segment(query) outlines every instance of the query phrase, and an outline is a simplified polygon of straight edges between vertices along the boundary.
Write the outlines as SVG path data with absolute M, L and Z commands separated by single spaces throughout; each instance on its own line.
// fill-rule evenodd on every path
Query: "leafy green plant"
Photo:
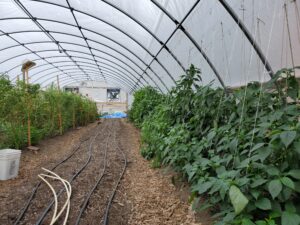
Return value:
M 75 94 L 58 91 L 54 86 L 44 91 L 40 90 L 40 85 L 28 85 L 23 82 L 18 82 L 14 87 L 7 77 L 2 75 L 0 78 L 0 134 L 1 148 L 7 147 L 22 148 L 26 146 L 28 142 L 27 137 L 27 123 L 29 116 L 31 123 L 31 138 L 32 144 L 37 144 L 43 137 L 58 135 L 65 131 L 71 127 L 82 126 L 87 124 L 95 120 L 97 116 L 97 111 L 96 104 L 88 99 Z
M 131 120 L 136 126 L 140 127 L 142 123 L 151 113 L 158 104 L 160 104 L 163 99 L 163 95 L 158 92 L 157 90 L 152 87 L 146 87 L 146 88 L 138 90 L 138 91 L 134 93 L 134 98 L 135 100 L 132 105 L 131 109 L 128 113 L 129 120 Z
M 159 161 L 161 165 L 170 165 L 191 183 L 191 197 L 196 207 L 201 197 L 206 202 L 196 209 L 202 209 L 209 208 L 214 215 L 218 224 L 255 224 L 259 225 L 276 224 L 286 225 L 293 224 L 300 224 L 300 204 L 299 200 L 300 184 L 300 127 L 299 85 L 292 69 L 285 69 L 278 71 L 272 80 L 265 84 L 254 82 L 238 89 L 225 91 L 219 88 L 212 88 L 212 84 L 201 86 L 201 72 L 192 65 L 185 75 L 181 78 L 171 92 L 163 97 L 161 102 L 145 117 L 141 116 L 147 113 L 141 108 L 132 115 L 132 122 L 137 118 L 142 131 L 142 156 L 154 160 L 156 167 Z

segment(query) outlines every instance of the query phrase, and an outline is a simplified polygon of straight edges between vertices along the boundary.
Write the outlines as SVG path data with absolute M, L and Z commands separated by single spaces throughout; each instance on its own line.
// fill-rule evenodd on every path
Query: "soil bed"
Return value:
M 109 200 L 120 176 L 125 162 L 120 151 L 124 151 L 129 165 L 119 186 L 109 212 L 109 224 L 116 225 L 127 225 L 194 224 L 210 225 L 211 221 L 207 213 L 201 214 L 197 220 L 187 201 L 188 195 L 188 187 L 176 187 L 171 183 L 172 174 L 163 169 L 152 169 L 148 161 L 144 160 L 139 153 L 140 144 L 139 137 L 139 131 L 125 120 L 115 119 L 106 119 L 100 124 L 94 123 L 80 129 L 69 131 L 65 135 L 47 139 L 39 143 L 40 150 L 37 154 L 27 151 L 22 152 L 19 174 L 17 178 L 6 181 L 0 181 L 0 224 L 6 225 L 13 224 L 31 194 L 33 188 L 39 181 L 37 175 L 42 172 L 41 167 L 50 168 L 67 156 L 81 143 L 79 148 L 72 157 L 54 170 L 57 174 L 65 179 L 70 180 L 74 175 L 88 160 L 91 154 L 90 160 L 84 169 L 72 183 L 71 209 L 68 224 L 75 224 L 81 208 L 87 196 L 99 178 L 104 174 L 88 202 L 87 207 L 84 211 L 80 220 L 80 224 L 103 224 L 103 217 Z M 20 224 L 35 224 L 41 214 L 47 207 L 52 199 L 52 194 L 46 185 L 42 183 Z M 48 224 L 53 213 L 51 209 L 42 224 Z M 52 182 L 57 192 L 63 187 L 58 183 Z M 65 192 L 59 198 L 59 202 L 64 202 Z M 60 220 L 57 224 L 62 224 Z M 94 137 L 95 141 L 91 144 Z

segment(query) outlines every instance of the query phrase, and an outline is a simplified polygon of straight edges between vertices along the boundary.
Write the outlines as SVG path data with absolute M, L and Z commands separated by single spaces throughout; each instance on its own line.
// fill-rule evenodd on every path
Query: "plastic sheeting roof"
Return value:
M 55 81 L 59 74 L 61 86 L 88 80 L 103 81 L 120 87 L 129 92 L 147 85 L 154 86 L 164 92 L 168 91 L 189 66 L 192 63 L 202 70 L 204 84 L 214 81 L 214 86 L 239 86 L 251 81 L 267 81 L 277 69 L 284 67 L 292 67 L 300 64 L 300 1 L 270 0 L 0 0 L 0 72 L 8 74 L 14 82 L 21 74 L 20 67 L 26 58 L 38 63 L 30 72 L 31 82 L 46 86 Z

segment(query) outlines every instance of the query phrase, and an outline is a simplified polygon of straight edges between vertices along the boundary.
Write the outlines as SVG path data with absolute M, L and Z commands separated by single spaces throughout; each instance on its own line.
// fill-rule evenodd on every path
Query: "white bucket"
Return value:
M 21 150 L 9 149 L 2 149 L 4 150 L 0 150 L 0 180 L 7 180 L 15 177 L 18 175 L 19 165 L 20 160 Z

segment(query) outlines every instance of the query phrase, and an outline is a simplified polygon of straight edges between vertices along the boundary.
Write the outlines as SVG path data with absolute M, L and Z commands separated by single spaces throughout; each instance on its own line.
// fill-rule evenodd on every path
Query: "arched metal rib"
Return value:
M 127 87 L 127 88 L 132 90 L 133 86 L 132 82 L 130 85 L 127 81 L 126 81 L 117 77 L 112 76 L 111 74 L 107 74 L 107 73 L 103 71 L 104 74 L 109 75 L 108 80 L 115 80 L 119 82 L 124 86 L 122 87 Z M 57 75 L 61 76 L 59 77 L 64 77 L 64 79 L 69 79 L 69 78 L 64 76 L 64 75 L 59 74 L 49 74 L 49 79 L 46 81 L 41 82 L 40 84 L 43 85 L 47 82 L 48 82 L 48 84 L 52 83 L 51 79 L 53 79 L 53 81 L 57 81 L 56 80 Z M 97 75 L 99 74 L 99 71 L 94 72 L 90 71 L 87 71 L 87 72 L 93 79 L 90 81 L 96 81 L 100 79 L 101 80 L 104 82 L 106 82 L 107 81 Z M 78 71 L 77 73 L 74 73 L 74 77 L 79 78 L 80 78 L 84 75 L 82 72 Z M 63 79 L 60 79 L 60 81 L 63 81 Z
M 108 40 L 116 44 L 124 49 L 129 52 L 138 59 L 145 65 L 147 66 L 147 64 L 136 54 L 128 48 L 122 44 L 115 40 L 98 32 L 96 32 L 87 28 L 82 27 L 82 29 L 97 35 L 103 37 Z M 40 18 L 35 17 L 36 20 L 51 22 L 61 24 L 68 26 L 76 27 L 75 25 L 61 21 L 54 20 L 50 19 L 46 19 Z M 30 20 L 30 18 L 24 17 L 11 17 L 9 18 L 0 18 L 0 22 L 2 20 Z M 167 91 L 168 89 L 168 88 L 165 83 L 161 80 L 157 73 L 150 67 L 149 68 L 149 69 L 162 84 L 166 89 Z M 151 76 L 146 72 L 146 76 L 155 83 L 155 82 Z M 156 83 L 156 87 L 160 89 L 161 91 L 161 89 Z M 96 40 L 88 39 L 98 43 Z M 34 31 L 29 31 L 32 32 L 36 32 Z
M 30 54 L 33 54 L 31 53 L 26 53 L 22 54 L 12 57 L 1 62 L 0 63 L 1 64 L 5 62 L 16 58 L 19 57 Z M 52 52 L 52 51 L 56 52 L 58 50 L 54 49 L 51 49 L 47 50 L 35 51 L 36 53 L 47 52 Z M 85 55 L 89 55 L 89 54 L 85 52 L 72 50 L 68 50 L 69 52 L 73 52 L 78 53 Z M 104 58 L 100 56 L 95 55 L 96 57 L 97 58 L 107 61 L 114 64 L 114 62 L 106 58 Z M 128 68 L 130 68 L 138 75 L 139 75 L 137 71 L 133 68 L 127 64 L 125 62 L 124 64 L 128 66 L 130 67 Z M 132 76 L 135 76 L 132 74 L 131 72 Z
M 274 73 L 272 68 L 268 60 L 263 53 L 260 47 L 251 34 L 251 33 L 247 28 L 244 23 L 240 20 L 238 16 L 235 12 L 225 0 L 219 0 L 220 4 L 222 5 L 232 18 L 239 27 L 246 37 L 256 52 L 265 68 L 271 78 L 274 76 Z
M 108 68 L 117 73 L 121 76 L 122 73 L 125 73 L 122 71 L 118 68 L 114 66 L 108 64 L 104 62 L 99 62 L 98 60 L 98 63 L 101 63 L 103 68 Z M 88 62 L 77 60 L 77 58 L 79 59 L 90 60 L 88 61 L 92 60 L 89 58 L 76 56 L 73 56 L 74 60 L 75 58 L 77 62 L 80 63 L 92 65 L 94 64 Z M 50 57 L 45 57 L 45 59 L 62 58 L 69 58 L 65 56 L 48 56 Z M 32 69 L 32 71 L 37 69 L 48 65 L 47 63 L 45 64 L 39 64 Z M 18 65 L 10 69 L 9 71 L 13 70 L 13 69 L 21 67 L 21 64 Z M 51 63 L 55 64 L 63 62 L 71 62 L 69 61 L 59 61 L 57 62 L 53 62 Z M 40 59 L 36 59 L 31 61 L 37 62 L 42 60 Z M 12 79 L 12 81 L 16 79 L 18 75 L 21 76 L 20 75 L 22 74 L 19 74 Z M 145 81 L 146 84 L 149 85 L 148 81 Z M 134 78 L 137 79 L 137 77 Z M 120 68 L 122 68 L 121 66 Z M 130 76 L 129 78 L 131 78 Z M 144 85 L 143 83 L 142 85 Z M 103 66 L 104 65 L 106 66 Z M 109 67 L 106 67 L 107 66 Z M 115 70 L 112 70 L 113 69 Z
M 171 20 L 176 24 L 176 28 L 169 37 L 165 43 L 165 45 L 170 41 L 176 32 L 180 29 L 186 36 L 194 45 L 201 54 L 208 64 L 213 71 L 223 88 L 226 88 L 221 76 L 217 70 L 212 62 L 201 47 L 194 39 L 189 33 L 183 26 L 183 24 L 185 21 L 189 16 L 197 5 L 198 5 L 201 0 L 197 0 L 192 7 L 180 22 L 179 22 L 162 6 L 159 2 L 155 0 L 151 0 L 151 2 L 155 5 Z
M 152 57 L 154 57 L 154 55 L 148 50 L 146 46 L 145 46 L 135 38 L 131 35 L 125 31 L 111 23 L 102 19 L 98 17 L 83 11 L 78 9 L 72 8 L 73 10 L 74 11 L 82 14 L 97 20 L 102 22 L 112 27 L 117 30 L 121 33 L 125 35 L 130 39 L 133 41 L 143 49 Z M 31 1 L 43 3 L 67 9 L 69 9 L 69 8 L 63 5 L 58 4 L 53 2 L 49 2 L 42 0 L 29 0 Z M 158 64 L 160 65 L 174 83 L 175 85 L 175 81 L 173 77 L 168 70 L 164 67 L 162 63 L 157 59 Z M 159 76 L 156 78 L 161 79 Z
M 124 79 L 124 82 L 132 85 L 133 87 L 134 85 L 134 81 L 128 79 L 124 77 L 120 77 L 114 73 L 111 72 L 111 71 L 104 69 L 101 71 L 105 71 L 107 75 L 112 75 L 114 77 L 118 77 L 120 79 Z M 64 71 L 68 71 L 69 72 L 73 74 L 81 70 L 77 70 L 79 69 L 73 66 L 75 65 L 69 65 L 73 67 L 65 66 L 63 66 Z M 99 75 L 99 70 L 98 72 L 97 68 L 84 67 L 87 73 L 92 72 L 95 74 Z M 48 75 L 57 75 L 55 74 L 60 72 L 58 71 L 56 72 L 51 72 L 42 76 L 41 76 L 34 80 L 32 80 L 33 83 L 37 82 L 41 79 Z M 29 77 L 32 79 L 36 75 L 38 75 L 39 74 L 35 74 Z

